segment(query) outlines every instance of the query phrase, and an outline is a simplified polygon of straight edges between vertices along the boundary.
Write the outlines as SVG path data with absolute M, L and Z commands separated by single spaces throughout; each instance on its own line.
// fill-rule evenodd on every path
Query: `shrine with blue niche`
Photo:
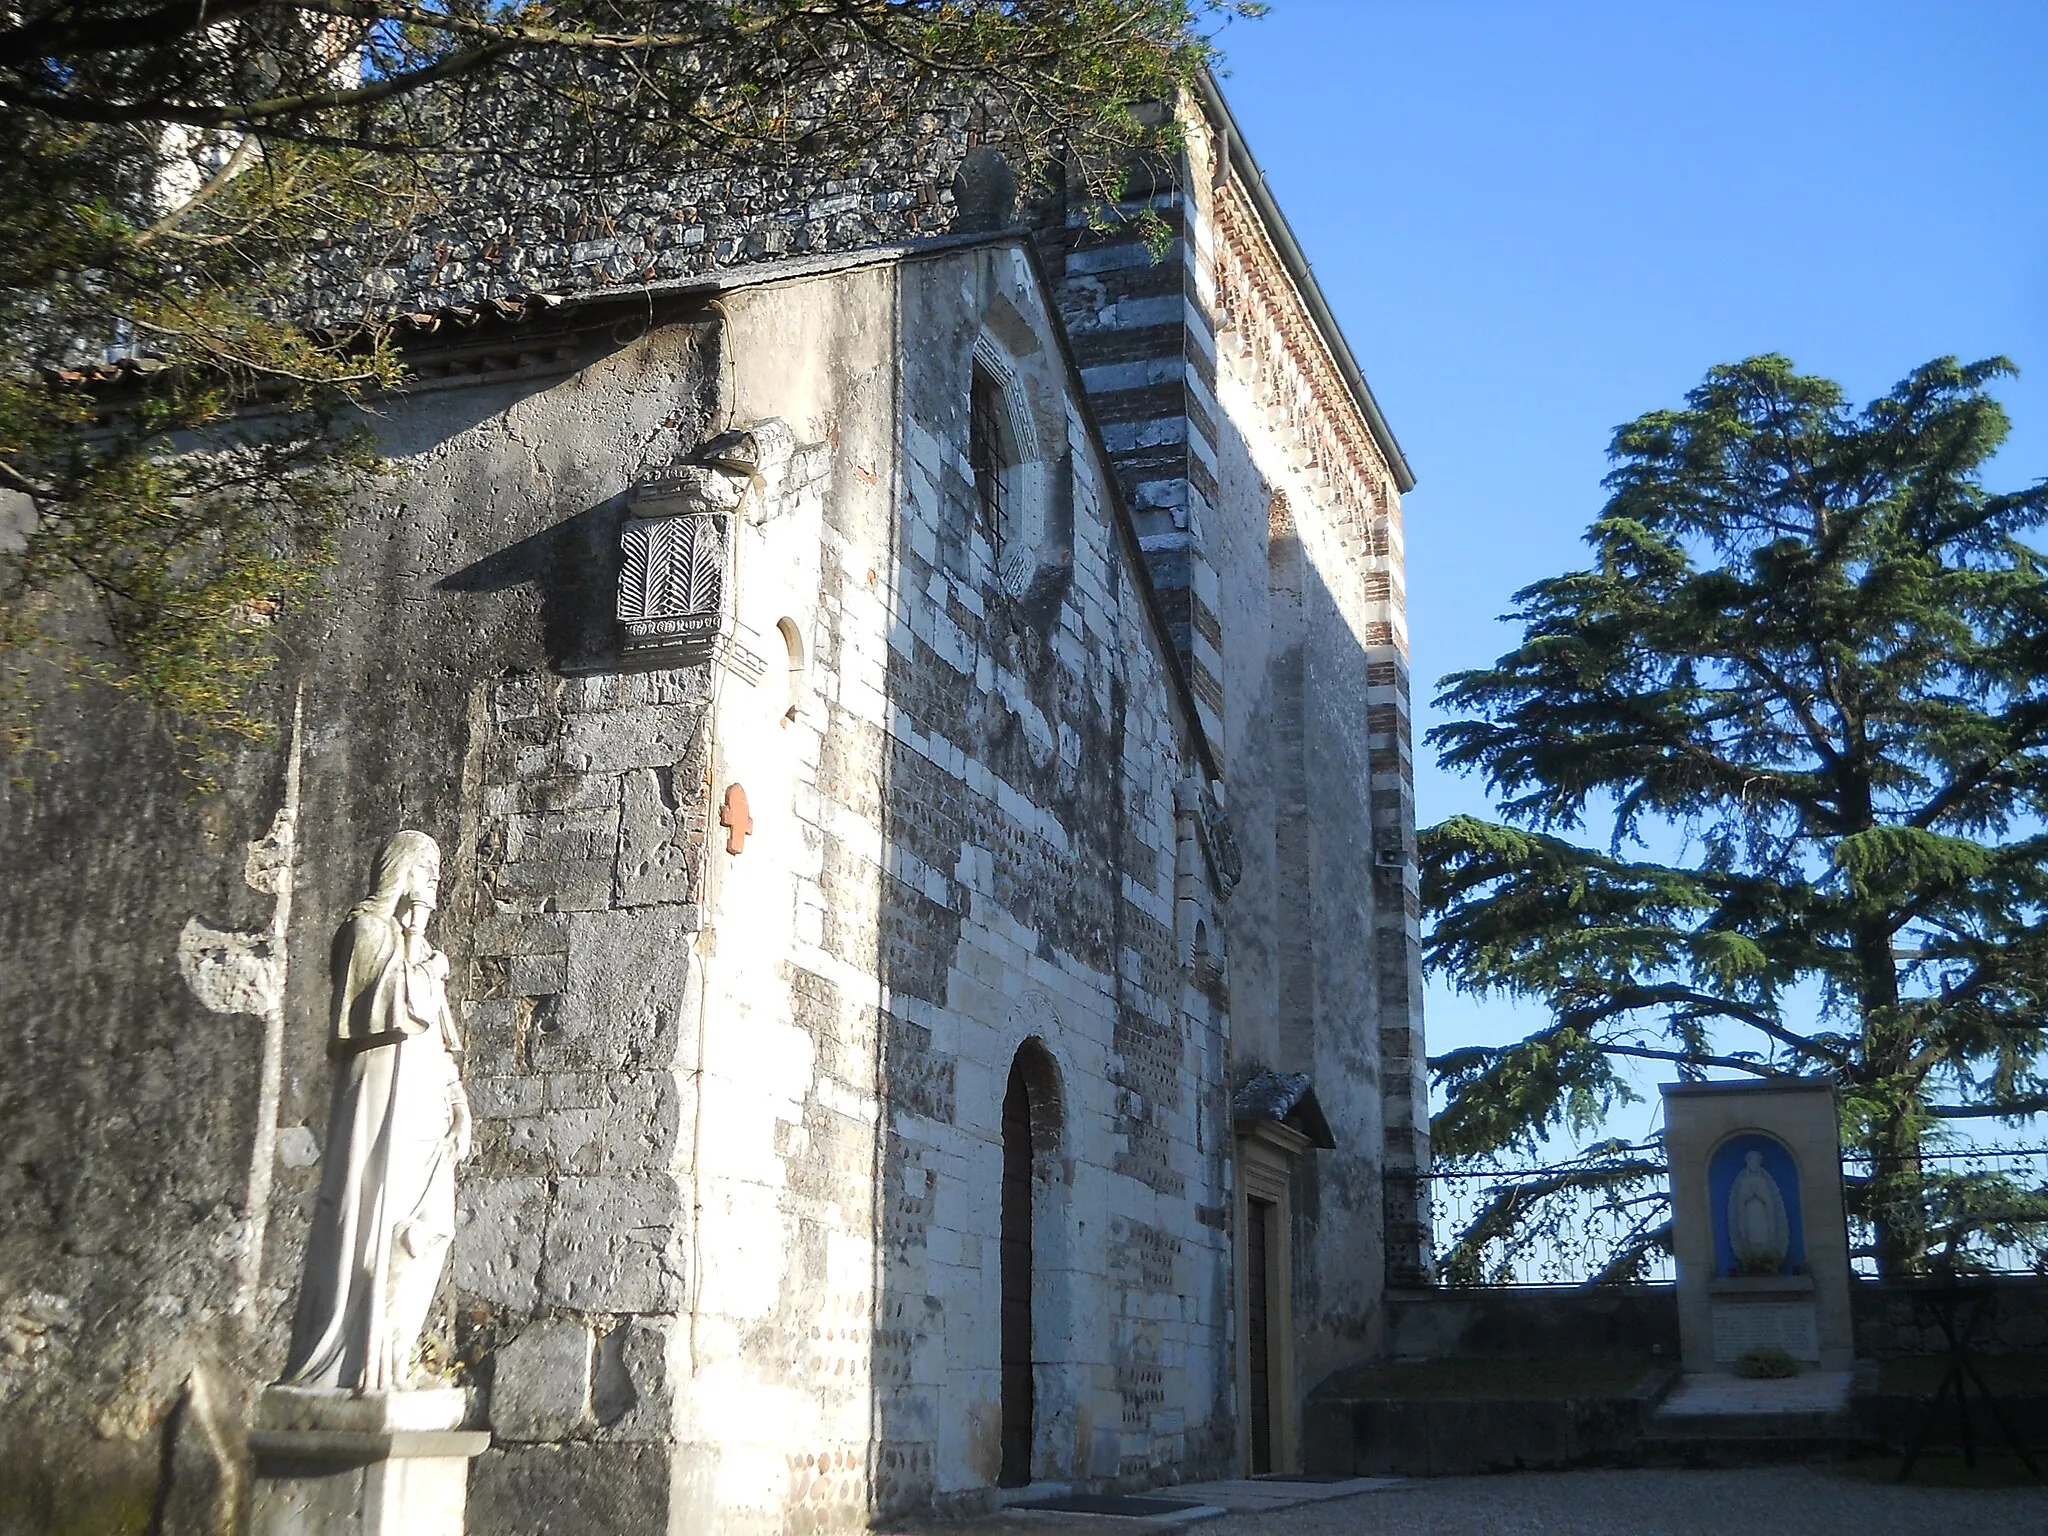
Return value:
M 1687 1373 L 1727 1373 L 1760 1353 L 1788 1355 L 1805 1370 L 1845 1371 L 1853 1362 L 1849 1255 L 1839 1147 L 1839 1104 L 1833 1084 L 1822 1079 L 1787 1078 L 1758 1081 L 1665 1084 L 1665 1145 L 1670 1169 L 1682 1360 Z
M 1783 1143 L 1766 1134 L 1745 1131 L 1727 1139 L 1712 1153 L 1708 1173 L 1709 1212 L 1712 1219 L 1716 1277 L 1801 1276 L 1807 1272 L 1798 1165 Z

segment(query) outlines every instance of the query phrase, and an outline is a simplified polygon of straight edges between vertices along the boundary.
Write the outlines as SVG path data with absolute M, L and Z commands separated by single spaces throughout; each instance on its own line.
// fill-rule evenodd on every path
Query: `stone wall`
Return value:
M 546 287 L 583 300 L 443 317 L 416 349 L 417 382 L 378 418 L 394 471 L 347 527 L 329 598 L 289 627 L 265 710 L 299 726 L 225 764 L 220 794 L 193 797 L 143 716 L 100 693 L 50 688 L 43 725 L 63 764 L 0 789 L 0 828 L 19 873 L 1 899 L 0 1028 L 9 1146 L 0 1173 L 0 1527 L 138 1530 L 172 1506 L 232 1510 L 247 1394 L 279 1370 L 326 1123 L 326 946 L 389 832 L 418 826 L 447 851 L 443 917 L 479 1132 L 432 1357 L 465 1372 L 495 1443 L 473 1472 L 474 1531 L 836 1530 L 880 1509 L 986 1506 L 999 1457 L 996 1248 L 1002 1092 L 1021 1042 L 1042 1041 L 1057 1109 L 1037 1158 L 1038 1477 L 1133 1485 L 1229 1470 L 1237 1447 L 1230 1264 L 1231 1084 L 1265 1066 L 1311 1072 L 1339 1145 L 1304 1162 L 1294 1206 L 1303 1382 L 1378 1347 L 1382 1159 L 1427 1157 L 1414 1112 L 1421 1049 L 1411 874 L 1377 856 L 1412 833 L 1397 498 L 1386 462 L 1329 457 L 1350 398 L 1301 370 L 1325 354 L 1198 122 L 1180 190 L 1156 189 L 1179 235 L 1165 264 L 1069 233 L 1051 240 L 1073 348 L 1024 241 L 830 256 L 954 223 L 971 134 L 944 115 L 844 180 L 511 189 L 475 248 L 440 241 L 328 292 L 332 305 L 436 305 Z M 767 451 L 737 535 L 735 646 L 718 663 L 655 667 L 620 656 L 610 613 L 627 487 L 729 425 L 758 426 Z M 1010 559 L 977 534 L 965 414 L 976 359 L 1002 375 L 1020 447 Z M 746 269 L 663 295 L 628 288 L 717 266 Z M 747 830 L 716 825 L 737 785 Z
M 598 714 L 562 718 L 552 732 L 561 758 L 620 775 L 620 893 L 630 879 L 645 890 L 617 948 L 622 978 L 672 985 L 679 1110 L 666 1181 L 624 1184 L 604 1214 L 613 1228 L 663 1237 L 644 1276 L 666 1304 L 650 1324 L 645 1381 L 631 1370 L 632 1333 L 619 1352 L 645 1412 L 646 1453 L 621 1472 L 612 1443 L 641 1423 L 631 1414 L 612 1428 L 591 1412 L 604 1383 L 605 1345 L 639 1297 L 596 1295 L 575 1310 L 577 1360 L 591 1360 L 528 1442 L 494 1448 L 475 1473 L 472 1529 L 510 1533 L 567 1529 L 784 1531 L 852 1528 L 867 1505 L 871 1427 L 875 1119 L 879 1092 L 872 1020 L 801 954 L 832 926 L 856 935 L 865 916 L 855 901 L 820 902 L 819 786 L 865 774 L 858 757 L 834 763 L 826 743 L 835 684 L 858 660 L 832 643 L 818 600 L 836 530 L 853 530 L 880 549 L 889 529 L 897 338 L 891 269 L 881 266 L 723 293 L 717 424 L 753 426 L 762 452 L 754 491 L 733 524 L 735 625 L 730 653 L 687 688 L 657 672 L 565 680 L 565 698 L 582 691 Z M 603 1502 L 630 1475 L 647 1481 L 629 1516 L 609 1515 Z M 527 1322 L 544 1340 L 565 1319 L 559 1302 Z M 500 1349 L 490 1415 L 502 1443 L 498 1391 L 509 1355 Z M 633 747 L 605 752 L 612 717 Z M 611 1123 L 617 1133 L 631 1101 L 617 1099 Z M 703 850 L 699 862 L 680 853 L 686 837 Z M 646 901 L 676 903 L 661 922 Z
M 1076 199 L 1046 194 L 1023 209 L 982 193 L 1009 183 L 968 110 L 937 110 L 827 180 L 804 172 L 620 181 L 589 192 L 521 182 L 488 199 L 482 239 L 429 242 L 372 272 L 363 292 L 374 302 L 429 306 L 533 289 L 575 292 L 833 252 L 1028 217 L 1057 282 L 1060 312 L 1204 736 L 1218 747 L 1233 822 L 1265 885 L 1234 905 L 1223 928 L 1257 1004 L 1239 1022 L 1261 1045 L 1237 1064 L 1240 1077 L 1267 1062 L 1311 1070 L 1343 1125 L 1338 1154 L 1303 1192 L 1318 1250 L 1296 1266 L 1305 1306 L 1320 1317 L 1309 1353 L 1332 1367 L 1372 1350 L 1377 1273 L 1419 1283 L 1429 1266 L 1427 1213 L 1385 1209 L 1378 1167 L 1427 1167 L 1427 1061 L 1421 1021 L 1420 910 L 1413 864 L 1413 757 L 1400 494 L 1409 477 L 1298 257 L 1218 95 L 1180 104 L 1189 146 L 1172 164 L 1139 168 L 1126 212 L 1154 214 L 1171 238 L 1161 260 L 1140 225 L 1096 229 Z M 1281 1050 L 1282 968 L 1290 1045 Z
M 894 499 L 884 516 L 827 501 L 816 527 L 815 596 L 790 598 L 813 663 L 810 748 L 795 753 L 793 815 L 803 834 L 787 894 L 749 905 L 788 914 L 788 928 L 750 928 L 750 959 L 710 965 L 712 995 L 750 996 L 758 1025 L 797 1029 L 791 1053 L 749 1053 L 758 1093 L 765 1061 L 789 1061 L 779 1098 L 803 1109 L 782 1183 L 806 1192 L 757 1211 L 783 1238 L 751 1249 L 767 1268 L 817 1250 L 809 1282 L 838 1273 L 824 1295 L 756 1270 L 730 1296 L 789 1296 L 796 1319 L 837 1321 L 775 1384 L 757 1331 L 728 1363 L 695 1453 L 731 1467 L 731 1423 L 762 1402 L 762 1444 L 755 1470 L 800 1506 L 814 1487 L 859 1487 L 870 1434 L 879 1434 L 872 1491 L 880 1507 L 986 1503 L 997 1457 L 997 1199 L 1001 1097 L 1020 1041 L 1040 1037 L 1059 1067 L 1059 1136 L 1038 1201 L 1038 1471 L 1048 1477 L 1144 1481 L 1223 1464 L 1229 1442 L 1221 1156 L 1213 1122 L 1196 1146 L 1197 1104 L 1221 1091 L 1221 1022 L 1190 1005 L 1171 924 L 1176 876 L 1174 792 L 1187 764 L 1168 689 L 1046 310 L 1023 252 L 1002 248 L 880 271 L 830 295 L 837 310 L 885 316 L 893 334 L 913 335 L 893 405 L 899 460 L 838 431 L 837 462 Z M 1006 595 L 975 523 L 967 462 L 967 383 L 977 342 L 999 346 L 1034 429 L 1038 491 L 1051 499 L 1029 581 Z M 868 1255 L 810 1202 L 856 1195 L 881 1205 L 882 1252 Z M 816 1418 L 807 1397 L 823 1371 L 871 1379 L 874 1398 Z M 739 398 L 766 409 L 779 380 L 737 347 Z M 732 743 L 722 769 L 753 782 L 765 762 Z M 841 1135 L 835 1115 L 855 1105 L 882 1135 Z M 794 1441 L 828 1469 L 767 1466 Z M 702 1243 L 716 1252 L 719 1199 L 707 1193 Z M 721 1498 L 721 1529 L 744 1528 Z
M 636 1184 L 631 1213 L 668 1233 L 686 1301 L 658 1357 L 676 1409 L 668 1519 L 725 1532 L 853 1528 L 868 1509 L 987 1503 L 998 1456 L 997 1205 L 1002 1089 L 1019 1043 L 1036 1036 L 1058 1065 L 1059 1128 L 1039 1198 L 1039 1475 L 1138 1482 L 1226 1467 L 1231 1437 L 1221 1101 L 1224 1021 L 1190 983 L 1173 927 L 1178 847 L 1174 792 L 1190 770 L 1186 736 L 1031 263 L 1012 245 L 725 294 L 726 415 L 784 424 L 791 444 L 738 535 L 739 638 L 769 662 L 758 681 L 715 672 L 708 697 L 614 693 L 600 677 L 564 683 L 531 761 L 545 778 L 562 757 L 617 778 L 616 804 L 679 803 L 646 753 L 598 750 L 613 711 L 639 712 L 624 738 L 683 754 L 708 718 L 707 801 L 744 786 L 752 831 L 737 855 L 714 843 L 699 884 L 674 890 L 676 934 L 696 955 L 678 1039 L 689 1117 L 676 1158 L 685 1221 Z M 524 1530 L 567 1518 L 566 1487 L 616 1485 L 575 1468 L 616 1464 L 615 1430 L 595 1410 L 605 1351 L 631 1306 L 600 1292 L 575 1309 L 551 1297 L 497 1355 L 498 1388 L 529 1377 L 521 1402 L 542 1400 L 560 1339 L 572 1365 L 535 1440 L 495 1449 L 478 1471 L 479 1529 Z M 977 343 L 1004 356 L 1037 454 L 1018 489 L 1047 497 L 1029 580 L 1006 591 L 974 526 L 964 415 Z M 613 797 L 597 795 L 600 841 Z
M 1185 157 L 1134 190 L 1172 237 L 1157 261 L 1134 229 L 1099 231 L 1070 214 L 1060 271 L 1063 314 L 1205 731 L 1217 747 L 1246 875 L 1225 916 L 1235 1075 L 1270 1067 L 1312 1075 L 1339 1144 L 1302 1165 L 1294 1299 L 1303 1361 L 1324 1372 L 1373 1353 L 1383 1273 L 1414 1279 L 1426 1263 L 1426 1221 L 1382 1208 L 1383 1167 L 1427 1167 L 1427 1092 L 1421 1009 L 1419 894 L 1413 864 L 1414 799 L 1400 501 L 1408 470 L 1368 420 L 1338 361 L 1343 341 L 1322 327 L 1282 250 L 1288 241 L 1219 99 L 1185 106 Z
M 1517 1359 L 1572 1358 L 1587 1360 L 1659 1359 L 1675 1367 L 1679 1350 L 1676 1289 L 1667 1286 L 1535 1287 L 1482 1287 L 1394 1293 L 1387 1300 L 1386 1354 L 1396 1360 Z
M 679 1121 L 675 1017 L 638 1001 L 633 1040 L 622 1039 L 611 1010 L 680 975 L 625 977 L 605 926 L 648 891 L 621 878 L 604 833 L 639 763 L 613 732 L 602 755 L 525 779 L 530 738 L 544 720 L 573 718 L 595 739 L 610 730 L 600 699 L 564 678 L 609 645 L 609 614 L 584 596 L 602 579 L 624 487 L 641 464 L 665 462 L 703 433 L 716 354 L 710 328 L 668 324 L 634 340 L 603 315 L 599 340 L 561 328 L 544 345 L 559 384 L 532 368 L 419 388 L 384 412 L 385 446 L 401 470 L 350 519 L 328 596 L 285 634 L 265 712 L 304 725 L 226 762 L 218 794 L 196 795 L 141 712 L 100 692 L 51 689 L 41 718 L 60 760 L 0 789 L 10 872 L 0 922 L 11 964 L 0 971 L 0 1110 L 10 1130 L 0 1173 L 0 1506 L 8 1529 L 139 1531 L 165 1506 L 169 1474 L 231 1510 L 248 1393 L 281 1369 L 327 1112 L 327 948 L 386 836 L 407 825 L 435 835 L 449 856 L 438 940 L 458 961 L 450 986 L 470 1032 L 483 1135 L 459 1240 L 454 1283 L 472 1296 L 433 1330 L 432 1350 L 449 1363 L 514 1312 L 586 1309 L 609 1316 L 605 1360 L 637 1369 L 642 1350 L 624 1315 L 675 1307 L 667 1249 L 614 1257 L 592 1243 L 620 1191 L 655 1199 Z M 688 903 L 659 894 L 664 932 L 686 928 Z M 615 1100 L 630 1137 L 603 1134 Z M 670 708 L 679 723 L 692 707 L 687 683 Z
M 279 1369 L 324 1126 L 325 944 L 390 830 L 418 825 L 449 850 L 443 919 L 479 1131 L 433 1356 L 466 1371 L 495 1442 L 472 1474 L 476 1532 L 851 1529 L 878 1505 L 985 1504 L 995 1475 L 998 1117 L 1011 1055 L 1034 1036 L 1057 1065 L 1058 1126 L 1042 1163 L 1038 1475 L 1135 1484 L 1228 1469 L 1235 1426 L 1229 1362 L 1227 1016 L 1183 916 L 1221 899 L 1183 788 L 1202 776 L 1189 721 L 1031 259 L 1011 245 L 726 292 L 716 322 L 678 316 L 623 344 L 611 313 L 558 323 L 556 376 L 442 378 L 386 409 L 394 479 L 349 527 L 331 601 L 292 634 L 276 710 L 303 689 L 303 733 L 237 760 L 215 798 L 114 790 L 97 741 L 133 719 L 88 695 L 50 723 L 79 769 L 3 802 L 27 875 L 5 907 L 12 952 L 49 956 L 32 991 L 12 974 L 6 1237 L 9 1417 L 14 1509 L 69 1507 L 89 1481 L 130 1502 L 98 1528 L 147 1524 L 179 1396 L 199 1402 L 225 1509 L 249 1391 Z M 650 670 L 617 655 L 608 614 L 624 488 L 726 422 L 758 423 L 773 449 L 737 538 L 738 661 Z M 1000 578 L 974 526 L 965 448 L 966 375 L 977 345 L 1001 349 L 1037 455 L 1020 487 L 1043 498 L 1028 581 Z M 266 1001 L 205 977 L 279 912 L 252 840 L 275 850 L 283 805 L 295 883 L 273 1068 L 265 1069 Z M 268 1069 L 277 1112 L 260 1262 L 237 1269 Z M 712 816 L 734 784 L 753 812 L 735 853 Z M 172 784 L 162 757 L 125 771 Z
M 904 355 L 897 523 L 884 545 L 832 538 L 819 655 L 845 657 L 828 720 L 820 788 L 821 901 L 861 917 L 823 930 L 820 954 L 794 962 L 827 975 L 843 1002 L 871 1009 L 890 1106 L 879 1157 L 884 1223 L 873 1359 L 884 1450 L 876 1497 L 882 1507 L 986 1503 L 999 1455 L 996 1247 L 1001 1105 L 1011 1060 L 1026 1037 L 1042 1040 L 1057 1067 L 1058 1128 L 1041 1161 L 1036 1292 L 1039 1421 L 1032 1468 L 1041 1478 L 1145 1481 L 1225 1466 L 1230 1440 L 1224 1146 L 1219 1135 L 1224 1023 L 1193 986 L 1175 935 L 1176 788 L 1194 767 L 1163 664 L 1045 303 L 1022 248 L 903 267 L 900 325 L 920 343 Z M 989 544 L 974 533 L 973 484 L 965 459 L 969 371 L 978 345 L 1008 369 L 1039 469 L 1019 484 L 1048 498 L 1026 572 L 1003 588 Z M 880 614 L 869 572 L 895 572 Z
M 1412 778 L 1406 705 L 1406 626 L 1400 607 L 1399 473 L 1367 429 L 1243 179 L 1256 168 L 1222 165 L 1224 126 L 1206 118 L 1190 137 L 1186 203 L 1194 270 L 1191 292 L 1214 319 L 1214 487 L 1195 503 L 1197 537 L 1213 570 L 1223 666 L 1223 749 L 1233 817 L 1254 869 L 1231 906 L 1232 1008 L 1237 1073 L 1267 1068 L 1309 1073 L 1336 1137 L 1336 1149 L 1306 1157 L 1298 1170 L 1295 1305 L 1303 1383 L 1377 1353 L 1387 1254 L 1382 1169 L 1426 1160 L 1426 1116 L 1416 1124 L 1423 1060 Z
M 684 1165 L 696 1085 L 686 1070 L 699 936 L 712 677 L 704 667 L 677 672 L 522 673 L 482 686 L 465 785 L 466 847 L 479 914 L 471 946 L 466 1078 L 480 1129 L 478 1155 L 463 1171 L 454 1272 L 460 1354 L 487 1384 L 494 1446 L 474 1467 L 471 1529 L 482 1532 L 560 1529 L 573 1519 L 620 1532 L 666 1529 L 673 1394 L 667 1355 L 692 1275 Z
M 1585 1358 L 1658 1355 L 1673 1362 L 1677 1359 L 1676 1291 L 1670 1285 L 1574 1288 L 1481 1288 L 1395 1293 L 1387 1303 L 1387 1354 L 1396 1359 L 1575 1356 Z M 1913 1286 L 1856 1281 L 1851 1288 L 1857 1357 L 1882 1360 L 1904 1355 L 1946 1353 L 1947 1346 L 1932 1316 L 1913 1302 Z M 2038 1353 L 2048 1349 L 2048 1283 L 2035 1276 L 2001 1275 L 1968 1282 L 1989 1292 L 1968 1339 L 1971 1349 L 1987 1353 Z
M 1981 1304 L 1958 1318 L 1970 1318 L 1967 1347 L 1986 1354 L 2048 1353 L 2048 1276 L 2003 1275 L 1963 1282 L 1970 1287 L 1982 1286 L 1988 1294 Z M 1946 1354 L 1948 1346 L 1932 1313 L 1914 1303 L 1912 1286 L 1856 1282 L 1850 1287 L 1857 1356 L 1881 1360 L 1910 1354 Z

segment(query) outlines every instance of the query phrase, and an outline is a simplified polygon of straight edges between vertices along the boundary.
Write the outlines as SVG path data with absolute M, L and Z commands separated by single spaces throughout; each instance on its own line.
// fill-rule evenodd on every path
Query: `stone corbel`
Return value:
M 750 473 L 754 494 L 747 506 L 747 520 L 758 527 L 789 509 L 788 491 L 798 450 L 794 434 L 788 425 L 778 418 L 767 418 L 742 433 L 751 463 Z

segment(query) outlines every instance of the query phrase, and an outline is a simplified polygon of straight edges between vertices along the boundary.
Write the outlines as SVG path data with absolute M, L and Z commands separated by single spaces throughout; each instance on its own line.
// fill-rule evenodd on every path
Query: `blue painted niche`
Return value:
M 1773 1176 L 1784 1202 L 1789 1230 L 1788 1256 L 1778 1272 L 1784 1275 L 1802 1275 L 1807 1272 L 1804 1242 L 1803 1209 L 1799 1170 L 1788 1149 L 1775 1138 L 1760 1132 L 1742 1132 L 1723 1142 L 1711 1156 L 1708 1173 L 1708 1190 L 1717 1277 L 1731 1277 L 1739 1275 L 1728 1233 L 1728 1203 L 1734 1180 L 1746 1165 L 1748 1152 L 1760 1152 L 1762 1167 Z

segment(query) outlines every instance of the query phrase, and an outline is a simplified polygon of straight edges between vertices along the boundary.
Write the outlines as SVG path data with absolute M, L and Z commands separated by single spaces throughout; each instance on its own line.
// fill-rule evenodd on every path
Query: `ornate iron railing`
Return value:
M 1852 1263 L 1858 1273 L 1874 1277 L 1877 1271 L 1876 1214 L 1888 1204 L 1902 1209 L 1903 1220 L 1914 1225 L 1927 1269 L 1983 1273 L 2048 1274 L 2048 1147 L 1982 1146 L 1921 1152 L 1919 1171 L 1901 1177 L 1902 1188 L 1886 1189 L 1887 1181 L 1874 1177 L 1869 1159 L 1853 1153 L 1844 1158 Z
M 1389 1217 L 1388 1279 L 1395 1286 L 1576 1286 L 1668 1283 L 1675 1277 L 1670 1247 L 1669 1179 L 1660 1144 L 1609 1143 L 1555 1166 L 1464 1166 L 1387 1170 L 1386 1204 Z M 2048 1273 L 2048 1147 L 1975 1147 L 1924 1152 L 1913 1186 L 1924 1193 L 1907 1219 L 1918 1223 L 1927 1266 L 1983 1273 Z M 1845 1158 L 1852 1261 L 1859 1274 L 1876 1275 L 1874 1212 L 1887 1197 L 1883 1181 L 1872 1179 L 1867 1159 Z M 1415 1240 L 1396 1241 L 1396 1231 L 1428 1233 L 1428 1253 Z

